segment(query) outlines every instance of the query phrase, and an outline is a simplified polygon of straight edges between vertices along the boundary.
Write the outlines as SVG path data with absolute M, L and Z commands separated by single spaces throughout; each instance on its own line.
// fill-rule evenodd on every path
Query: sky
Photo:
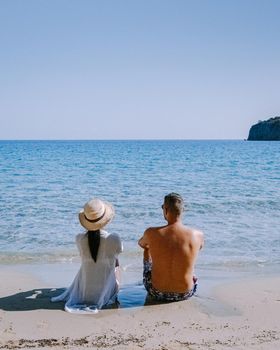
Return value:
M 247 139 L 250 126 L 258 122 L 280 114 L 280 1 L 266 0 L 56 0 L 0 0 L 0 139 Z

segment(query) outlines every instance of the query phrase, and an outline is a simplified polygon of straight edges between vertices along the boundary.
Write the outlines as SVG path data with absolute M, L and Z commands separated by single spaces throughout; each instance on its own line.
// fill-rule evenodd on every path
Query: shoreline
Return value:
M 247 269 L 249 268 L 227 270 L 223 268 L 219 269 L 209 268 L 197 268 L 195 273 L 198 278 L 198 289 L 195 297 L 202 308 L 211 310 L 213 312 L 219 314 L 222 312 L 221 307 L 214 299 L 215 290 L 224 285 L 230 285 L 236 283 L 245 283 L 249 280 L 279 277 L 279 271 L 268 267 L 263 268 Z M 13 273 L 16 275 L 24 276 L 28 280 L 36 281 L 36 284 L 42 287 L 47 287 L 51 289 L 56 289 L 61 291 L 70 286 L 80 267 L 80 261 L 76 261 L 71 263 L 67 262 L 63 263 L 47 263 L 36 262 L 21 264 L 8 264 L 0 265 L 0 271 L 9 274 Z M 119 309 L 138 307 L 143 307 L 146 302 L 146 291 L 142 283 L 142 267 L 139 262 L 136 271 L 134 267 L 130 269 L 130 264 L 124 265 L 121 262 L 121 279 L 120 290 L 118 295 Z M 0 288 L 0 299 L 1 297 L 1 286 Z
M 280 347 L 280 328 L 279 324 L 280 304 L 280 275 L 242 277 L 238 279 L 220 277 L 210 283 L 211 276 L 204 280 L 201 275 L 201 286 L 197 295 L 186 301 L 174 303 L 148 305 L 144 306 L 145 292 L 140 284 L 123 285 L 119 296 L 121 308 L 101 310 L 97 315 L 72 315 L 63 310 L 64 303 L 51 303 L 49 299 L 62 284 L 53 283 L 44 276 L 45 271 L 52 272 L 57 266 L 52 269 L 48 266 L 38 265 L 32 273 L 32 266 L 28 272 L 24 266 L 0 266 L 0 274 L 2 283 L 0 287 L 0 349 L 51 349 L 74 349 L 85 348 L 98 349 L 102 348 L 123 349 L 216 349 L 234 348 L 239 349 L 275 349 Z M 57 274 L 63 275 L 62 268 Z

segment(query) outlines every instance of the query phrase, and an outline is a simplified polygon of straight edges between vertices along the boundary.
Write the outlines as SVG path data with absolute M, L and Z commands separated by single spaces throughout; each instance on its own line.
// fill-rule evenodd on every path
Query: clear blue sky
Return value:
M 0 139 L 179 139 L 242 139 L 248 136 L 249 127 L 260 119 L 280 115 L 280 1 L 266 0 L 192 0 L 125 0 L 0 0 Z

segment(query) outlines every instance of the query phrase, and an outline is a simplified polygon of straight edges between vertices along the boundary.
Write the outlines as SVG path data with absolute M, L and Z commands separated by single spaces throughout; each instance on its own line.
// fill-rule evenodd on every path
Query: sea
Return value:
M 79 256 L 75 243 L 75 235 L 84 231 L 79 223 L 78 214 L 86 202 L 94 196 L 113 203 L 116 213 L 115 218 L 106 229 L 120 235 L 124 245 L 124 251 L 119 260 L 131 283 L 133 275 L 139 278 L 142 267 L 142 252 L 136 243 L 148 226 L 165 225 L 161 207 L 165 194 L 176 192 L 182 195 L 186 203 L 186 210 L 183 220 L 185 224 L 203 231 L 205 238 L 205 245 L 198 258 L 196 265 L 201 274 L 206 276 L 212 271 L 221 271 L 226 274 L 238 271 L 263 272 L 272 271 L 280 273 L 280 142 L 258 142 L 238 140 L 128 140 L 78 141 L 0 141 L 0 265 L 31 265 L 54 264 L 68 271 L 66 267 L 79 266 Z

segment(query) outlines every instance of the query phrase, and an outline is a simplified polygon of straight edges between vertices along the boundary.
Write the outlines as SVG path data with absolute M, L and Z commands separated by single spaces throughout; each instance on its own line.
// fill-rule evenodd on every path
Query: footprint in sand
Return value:
M 3 333 L 12 334 L 16 334 L 16 333 L 13 329 L 13 323 L 10 323 L 8 328 L 4 329 Z
M 37 324 L 37 328 L 41 329 L 45 329 L 49 328 L 49 323 L 45 321 L 42 321 Z

